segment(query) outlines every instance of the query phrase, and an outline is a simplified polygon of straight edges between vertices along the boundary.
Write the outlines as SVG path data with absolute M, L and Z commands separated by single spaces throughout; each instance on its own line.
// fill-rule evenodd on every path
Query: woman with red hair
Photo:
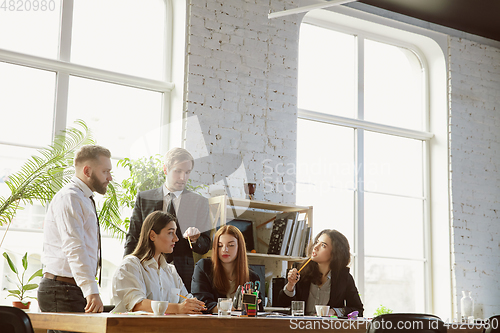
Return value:
M 244 238 L 240 230 L 234 226 L 230 225 L 223 225 L 216 233 L 212 245 L 212 254 L 211 259 L 202 259 L 198 261 L 195 267 L 192 282 L 192 294 L 199 300 L 204 302 L 208 313 L 218 313 L 217 304 L 218 298 L 232 298 L 234 295 L 239 285 L 243 285 L 247 282 L 254 282 L 259 280 L 258 275 L 249 269 Z M 262 302 L 259 303 L 259 311 L 263 311 Z M 261 298 L 261 292 L 258 297 Z

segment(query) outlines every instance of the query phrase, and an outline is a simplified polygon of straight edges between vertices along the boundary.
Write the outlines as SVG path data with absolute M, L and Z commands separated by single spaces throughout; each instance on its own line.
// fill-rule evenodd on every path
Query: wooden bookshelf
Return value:
M 214 197 L 209 199 L 210 213 L 214 229 L 224 224 L 228 221 L 235 219 L 252 220 L 254 228 L 254 240 L 256 253 L 247 252 L 249 265 L 264 265 L 266 285 L 270 285 L 272 277 L 285 277 L 287 268 L 290 268 L 294 262 L 305 260 L 307 258 L 267 254 L 267 251 L 274 220 L 277 214 L 284 212 L 298 212 L 304 215 L 299 219 L 305 219 L 308 226 L 312 226 L 313 210 L 313 206 L 301 206 L 260 201 L 245 199 L 240 199 L 230 198 L 226 195 Z M 266 296 L 268 296 L 268 290 L 266 290 Z
M 312 206 L 301 206 L 260 201 L 245 199 L 230 198 L 225 194 L 220 196 L 209 198 L 210 213 L 213 227 L 215 228 L 223 225 L 228 221 L 234 219 L 247 219 L 253 221 L 257 244 L 255 243 L 256 253 L 247 253 L 252 257 L 265 257 L 293 261 L 301 260 L 304 258 L 275 255 L 267 255 L 267 249 L 274 219 L 277 214 L 284 212 L 294 212 L 305 213 L 304 218 L 308 226 L 312 228 Z

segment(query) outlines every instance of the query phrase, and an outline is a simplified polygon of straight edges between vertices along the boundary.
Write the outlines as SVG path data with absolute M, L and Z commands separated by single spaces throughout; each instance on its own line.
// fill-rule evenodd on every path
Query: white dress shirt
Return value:
M 110 312 L 119 313 L 132 311 L 135 305 L 145 299 L 160 301 L 176 302 L 180 303 L 184 300 L 177 296 L 178 293 L 189 298 L 193 296 L 187 292 L 187 291 L 181 278 L 176 271 L 175 266 L 167 263 L 162 255 L 160 255 L 160 268 L 154 258 L 141 263 L 139 258 L 132 255 L 127 255 L 123 260 L 120 266 L 115 272 L 112 283 L 112 301 L 116 307 Z
M 93 193 L 85 183 L 77 177 L 73 177 L 70 183 L 63 187 L 53 198 L 48 208 L 44 223 L 44 236 L 42 261 L 44 265 L 44 271 L 59 276 L 74 278 L 77 284 L 82 290 L 84 298 L 91 294 L 98 294 L 99 290 L 95 279 L 98 260 L 98 224 L 94 206 L 90 199 Z
M 166 186 L 166 184 L 164 184 L 162 188 L 163 188 L 163 212 L 167 212 L 170 199 L 168 195 L 169 193 L 173 193 L 175 195 L 175 199 L 173 200 L 174 206 L 176 212 L 177 214 L 180 205 L 181 197 L 183 190 L 171 192 Z

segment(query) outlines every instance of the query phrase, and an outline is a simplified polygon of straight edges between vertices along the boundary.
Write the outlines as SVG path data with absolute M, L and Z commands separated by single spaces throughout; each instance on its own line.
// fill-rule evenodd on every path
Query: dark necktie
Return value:
M 174 193 L 171 192 L 166 195 L 171 199 L 169 200 L 167 207 L 167 212 L 177 218 L 174 203 L 174 199 L 175 201 L 176 197 Z M 174 259 L 173 253 L 165 253 L 165 258 L 167 262 L 171 263 Z M 176 232 L 177 237 L 178 237 L 180 241 L 182 236 L 180 233 L 180 227 L 178 222 L 176 222 L 177 229 Z
M 89 197 L 94 207 L 94 211 L 95 211 L 97 221 L 98 239 L 98 261 L 97 265 L 96 274 L 97 276 L 97 271 L 99 274 L 98 279 L 98 283 L 100 287 L 101 285 L 101 281 L 102 261 L 101 242 L 101 238 L 99 221 L 96 209 L 95 200 L 94 202 L 93 196 Z
M 170 200 L 167 207 L 167 212 L 176 217 L 176 213 L 174 203 L 174 201 L 176 197 L 174 193 L 171 192 L 167 194 L 170 198 Z

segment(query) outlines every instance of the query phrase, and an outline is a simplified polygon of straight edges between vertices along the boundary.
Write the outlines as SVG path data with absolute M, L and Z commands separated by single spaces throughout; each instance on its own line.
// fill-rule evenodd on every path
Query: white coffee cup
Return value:
M 321 317 L 326 316 L 328 315 L 330 307 L 327 305 L 315 305 L 316 311 L 317 316 Z
M 166 301 L 151 301 L 151 306 L 154 314 L 157 315 L 164 315 L 166 310 L 168 306 L 168 302 Z

